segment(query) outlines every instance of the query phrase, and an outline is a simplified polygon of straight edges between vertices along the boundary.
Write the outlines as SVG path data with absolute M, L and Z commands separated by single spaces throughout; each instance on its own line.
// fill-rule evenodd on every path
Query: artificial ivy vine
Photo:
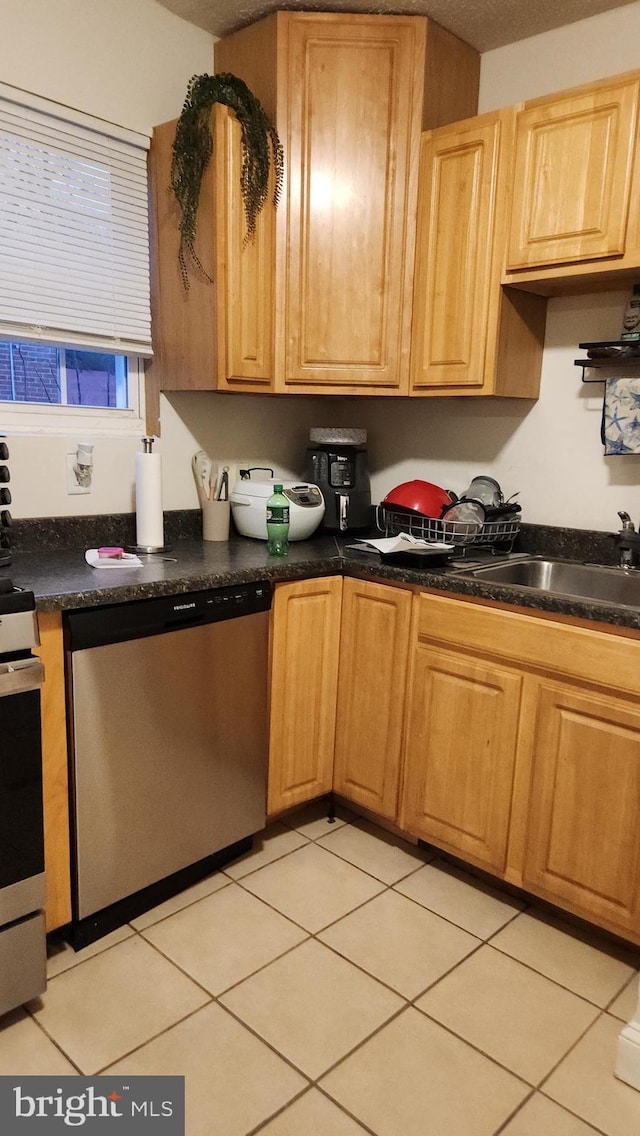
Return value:
M 230 73 L 193 76 L 189 83 L 185 100 L 177 125 L 172 155 L 171 186 L 181 209 L 179 262 L 184 287 L 189 289 L 188 260 L 193 262 L 201 273 L 211 280 L 194 250 L 197 221 L 197 211 L 202 179 L 212 153 L 213 145 L 209 122 L 211 108 L 216 101 L 227 105 L 235 112 L 241 127 L 243 153 L 241 184 L 247 227 L 246 240 L 252 240 L 255 235 L 257 216 L 267 199 L 270 164 L 274 167 L 273 203 L 277 207 L 283 183 L 283 151 L 277 132 L 259 101 L 242 80 Z

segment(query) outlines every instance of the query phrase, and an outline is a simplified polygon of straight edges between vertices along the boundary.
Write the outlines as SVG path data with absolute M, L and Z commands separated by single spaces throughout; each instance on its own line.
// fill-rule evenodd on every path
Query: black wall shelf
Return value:
M 600 378 L 596 377 L 590 378 L 585 378 L 585 370 L 590 369 L 598 370 L 602 368 L 613 369 L 640 368 L 640 353 L 631 355 L 622 354 L 574 360 L 574 365 L 582 367 L 582 382 L 586 384 L 593 383 L 602 383 L 606 381 L 606 377 Z M 631 342 L 627 340 L 613 340 L 611 341 L 603 341 L 583 342 L 578 345 L 580 350 L 615 348 L 626 349 L 632 348 L 640 352 L 640 342 L 636 341 Z

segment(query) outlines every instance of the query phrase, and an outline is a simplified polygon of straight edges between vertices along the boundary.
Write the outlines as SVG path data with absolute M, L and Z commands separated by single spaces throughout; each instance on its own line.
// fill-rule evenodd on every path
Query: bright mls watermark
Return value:
M 0 1132 L 5 1136 L 28 1136 L 67 1132 L 71 1129 L 82 1130 L 83 1135 L 119 1133 L 123 1136 L 185 1136 L 185 1109 L 184 1076 L 137 1076 L 121 1078 L 104 1075 L 99 1077 L 0 1076 Z

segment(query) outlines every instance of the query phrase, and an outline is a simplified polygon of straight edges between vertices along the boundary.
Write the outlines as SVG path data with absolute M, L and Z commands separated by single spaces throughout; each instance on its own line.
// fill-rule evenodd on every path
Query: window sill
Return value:
M 0 401 L 0 431 L 8 434 L 49 435 L 65 436 L 70 434 L 77 435 L 79 431 L 97 437 L 138 437 L 146 432 L 144 413 L 137 410 L 103 410 L 93 407 L 77 407 L 42 405 L 19 405 Z

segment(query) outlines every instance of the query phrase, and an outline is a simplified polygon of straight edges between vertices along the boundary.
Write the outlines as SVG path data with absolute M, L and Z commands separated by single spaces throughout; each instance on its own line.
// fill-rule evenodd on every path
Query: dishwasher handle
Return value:
M 192 613 L 186 613 L 165 619 L 163 626 L 163 630 L 168 631 L 178 630 L 198 625 L 204 622 L 204 617 L 202 612 L 194 612 Z
M 40 659 L 35 657 L 29 657 L 24 659 L 18 659 L 8 662 L 0 662 L 0 697 L 29 692 L 40 688 L 44 680 L 44 668 Z

